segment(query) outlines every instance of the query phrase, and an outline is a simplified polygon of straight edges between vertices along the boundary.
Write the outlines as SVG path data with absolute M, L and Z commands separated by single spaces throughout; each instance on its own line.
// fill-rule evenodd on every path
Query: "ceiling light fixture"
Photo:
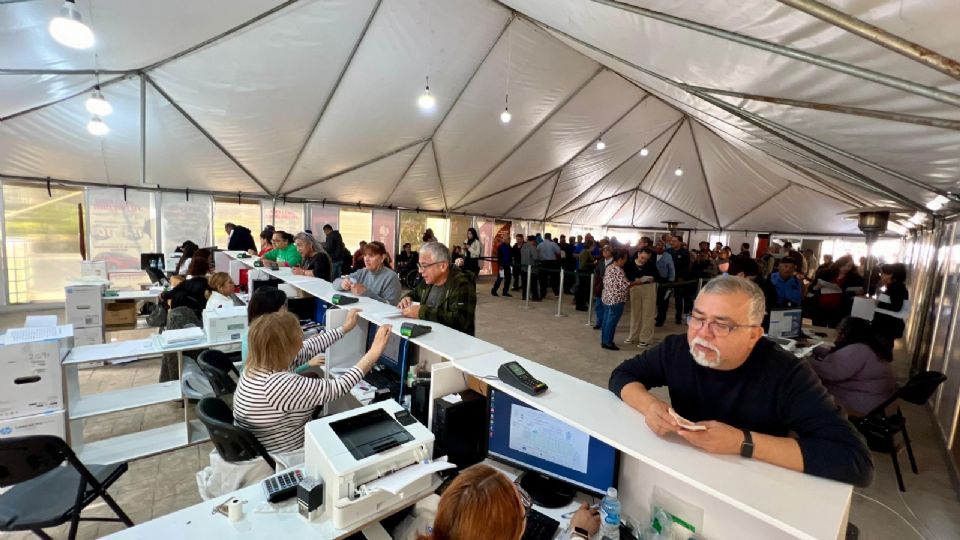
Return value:
M 507 124 L 512 120 L 512 115 L 509 111 L 508 102 L 509 95 L 505 93 L 505 107 L 503 111 L 500 115 L 500 119 L 503 124 Z
M 678 177 L 682 176 L 684 173 L 684 172 L 681 167 L 678 166 L 674 172 L 674 175 Z
M 426 84 L 424 93 L 419 97 L 418 101 L 418 105 L 420 109 L 425 110 L 430 110 L 434 108 L 436 101 L 434 97 L 430 92 L 429 81 L 429 77 L 426 77 Z
M 602 137 L 598 139 L 596 143 L 596 149 L 601 151 L 605 149 L 607 145 L 603 142 Z
M 66 0 L 60 10 L 60 15 L 51 20 L 47 30 L 56 41 L 68 47 L 79 49 L 87 49 L 93 46 L 95 39 L 91 28 L 84 23 L 81 13 L 77 8 L 74 0 Z
M 930 210 L 935 212 L 940 210 L 949 200 L 948 198 L 941 195 L 937 195 L 937 197 L 925 205 Z
M 111 105 L 104 97 L 99 86 L 97 86 L 91 96 L 85 103 L 86 109 L 89 113 L 103 117 L 110 115 L 114 111 Z
M 97 136 L 106 136 L 110 131 L 109 126 L 104 122 L 100 116 L 94 114 L 93 116 L 87 125 L 87 129 L 90 134 Z
M 645 147 L 641 149 L 639 153 L 641 157 L 646 157 L 649 153 L 649 152 L 648 148 Z

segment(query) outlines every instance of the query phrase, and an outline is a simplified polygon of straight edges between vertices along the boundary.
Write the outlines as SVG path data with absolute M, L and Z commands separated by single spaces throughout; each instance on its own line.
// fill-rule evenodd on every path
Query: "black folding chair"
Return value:
M 275 462 L 255 436 L 248 431 L 234 424 L 234 419 L 231 409 L 220 398 L 204 398 L 199 401 L 196 409 L 198 417 L 205 426 L 218 453 L 225 461 L 233 463 L 246 461 L 260 457 L 272 468 L 276 468 Z
M 40 538 L 51 539 L 42 529 L 57 526 L 70 521 L 69 540 L 76 537 L 79 521 L 121 521 L 129 527 L 134 524 L 106 491 L 127 469 L 127 463 L 104 465 L 84 465 L 62 438 L 46 435 L 0 439 L 0 487 L 14 486 L 0 496 L 0 531 L 31 531 Z M 81 511 L 100 496 L 119 518 L 81 517 Z M 66 461 L 68 466 L 60 466 Z
M 943 373 L 932 371 L 918 373 L 889 398 L 863 417 L 851 418 L 851 421 L 865 437 L 871 450 L 890 454 L 892 459 L 900 491 L 906 492 L 898 459 L 900 447 L 893 437 L 898 433 L 902 433 L 903 445 L 906 448 L 912 471 L 918 475 L 918 469 L 906 427 L 906 420 L 898 406 L 895 414 L 887 415 L 885 410 L 899 399 L 919 405 L 925 404 L 936 390 L 947 378 Z
M 217 397 L 234 393 L 236 389 L 236 382 L 230 375 L 231 371 L 239 378 L 239 373 L 233 362 L 226 353 L 218 350 L 210 349 L 202 352 L 198 357 L 197 362 L 201 370 L 207 378 L 211 385 Z

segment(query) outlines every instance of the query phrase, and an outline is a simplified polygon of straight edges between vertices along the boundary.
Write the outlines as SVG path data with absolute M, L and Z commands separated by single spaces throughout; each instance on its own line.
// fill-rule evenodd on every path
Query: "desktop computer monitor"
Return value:
M 501 391 L 491 388 L 489 394 L 488 457 L 526 471 L 519 483 L 539 505 L 550 507 L 557 507 L 568 504 L 577 489 L 599 497 L 605 495 L 607 488 L 617 485 L 619 470 L 619 451 L 575 428 Z
M 386 348 L 377 363 L 382 365 L 399 376 L 404 374 L 402 373 L 403 367 L 401 364 L 401 353 L 405 339 L 396 334 L 391 334 Z M 367 333 L 367 350 L 371 347 L 376 333 L 379 327 L 378 325 L 369 322 Z
M 770 310 L 764 329 L 769 337 L 774 338 L 796 338 L 801 337 L 802 329 L 802 308 L 775 308 Z

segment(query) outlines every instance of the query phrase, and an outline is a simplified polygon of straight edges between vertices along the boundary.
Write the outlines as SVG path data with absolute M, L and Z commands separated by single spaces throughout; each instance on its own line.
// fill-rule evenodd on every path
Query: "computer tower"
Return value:
M 458 471 L 482 461 L 486 454 L 487 409 L 485 397 L 472 390 L 466 390 L 458 393 L 460 401 L 441 398 L 434 400 L 433 432 L 436 438 L 434 445 L 434 458 L 447 455 L 450 462 L 456 464 Z

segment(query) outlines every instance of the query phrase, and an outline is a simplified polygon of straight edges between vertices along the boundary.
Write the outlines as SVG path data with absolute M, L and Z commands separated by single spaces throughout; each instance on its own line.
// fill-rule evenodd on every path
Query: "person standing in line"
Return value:
M 663 241 L 661 241 L 656 243 L 655 248 L 656 259 L 655 264 L 658 272 L 655 281 L 658 283 L 656 295 L 657 313 L 655 324 L 656 328 L 664 325 L 669 300 L 668 293 L 675 288 L 665 286 L 665 284 L 674 282 L 676 278 L 675 269 L 672 256 L 666 252 Z
M 467 237 L 464 243 L 464 257 L 465 255 L 464 269 L 472 272 L 475 278 L 479 276 L 480 270 L 480 258 L 483 252 L 483 246 L 481 241 L 475 228 L 471 227 L 467 231 Z
M 492 296 L 498 296 L 497 290 L 502 282 L 503 284 L 502 297 L 512 297 L 509 291 L 512 275 L 512 261 L 511 248 L 509 242 L 509 236 L 505 233 L 501 233 L 498 237 L 499 241 L 496 248 L 498 268 L 498 275 L 491 291 Z
M 653 252 L 649 247 L 642 247 L 637 251 L 634 263 L 636 270 L 631 283 L 630 298 L 630 333 L 624 343 L 636 343 L 640 349 L 648 347 L 653 340 L 656 311 L 656 283 L 658 272 Z
M 581 311 L 589 311 L 588 302 L 591 284 L 589 277 L 594 273 L 596 266 L 596 257 L 592 256 L 592 251 L 594 242 L 592 238 L 588 238 L 582 247 L 580 252 L 577 256 L 578 272 L 578 277 L 575 295 L 576 310 Z
M 671 247 L 666 250 L 672 256 L 677 282 L 685 281 L 690 277 L 691 263 L 690 251 L 685 247 L 682 236 L 678 235 L 671 240 Z M 688 284 L 674 287 L 675 317 L 675 324 L 683 324 L 685 314 L 689 314 L 692 304 L 692 299 L 695 294 L 695 287 Z
M 337 278 L 342 275 L 344 258 L 346 249 L 340 232 L 334 229 L 329 223 L 323 226 L 325 238 L 323 242 L 323 248 L 331 258 L 332 264 L 332 274 L 333 278 Z
M 522 234 L 516 234 L 516 243 L 510 248 L 513 282 L 511 290 L 516 291 L 521 290 L 521 250 L 524 243 L 524 238 Z
M 555 296 L 559 296 L 559 276 L 561 251 L 558 245 L 553 241 L 550 233 L 545 233 L 542 242 L 538 247 L 538 257 L 541 265 L 540 288 L 540 299 L 545 298 L 548 285 L 553 292 Z
M 598 259 L 595 269 L 594 278 L 594 301 L 595 319 L 594 330 L 600 330 L 602 326 L 605 314 L 605 307 L 602 301 L 602 295 L 604 286 L 605 268 L 613 263 L 613 248 L 606 244 L 601 250 L 601 258 Z
M 539 268 L 537 268 L 538 258 L 538 252 L 535 237 L 530 235 L 525 243 L 521 246 L 521 267 L 520 271 L 522 292 L 522 296 L 523 300 L 527 300 L 527 295 L 528 289 L 531 296 L 531 300 L 537 302 L 541 301 L 539 290 L 538 277 Z M 530 280 L 528 285 L 528 271 Z
M 626 250 L 619 248 L 613 251 L 613 262 L 605 267 L 603 290 L 601 298 L 604 305 L 604 318 L 601 331 L 601 347 L 608 350 L 619 350 L 614 341 L 616 329 L 623 312 L 625 304 L 629 297 L 630 284 L 625 276 L 623 268 L 628 259 Z

